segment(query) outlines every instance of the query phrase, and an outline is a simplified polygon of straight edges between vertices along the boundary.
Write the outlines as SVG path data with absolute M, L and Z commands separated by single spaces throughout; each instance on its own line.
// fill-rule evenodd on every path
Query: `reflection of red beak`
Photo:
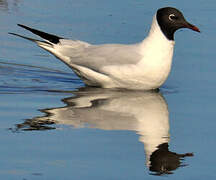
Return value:
M 199 28 L 194 25 L 193 25 L 189 23 L 188 22 L 185 26 L 185 28 L 188 28 L 194 31 L 199 32 L 200 32 Z

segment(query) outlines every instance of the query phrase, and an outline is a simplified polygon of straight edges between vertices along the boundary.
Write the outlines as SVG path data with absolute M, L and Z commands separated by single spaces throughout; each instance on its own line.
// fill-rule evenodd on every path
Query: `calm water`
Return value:
M 0 153 L 0 178 L 9 180 L 60 179 L 96 179 L 100 180 L 133 179 L 162 179 L 166 178 L 179 180 L 186 179 L 194 180 L 215 179 L 215 152 L 216 120 L 215 102 L 216 78 L 215 45 L 216 37 L 215 26 L 216 22 L 215 17 L 216 2 L 212 0 L 194 0 L 188 1 L 184 0 L 177 3 L 137 0 L 132 1 L 126 0 L 112 1 L 98 0 L 67 0 L 61 1 L 53 0 L 39 1 L 27 0 L 0 0 L 0 98 L 0 140 L 1 144 Z M 94 43 L 133 43 L 142 40 L 146 35 L 151 22 L 152 16 L 157 9 L 164 6 L 173 6 L 182 10 L 189 21 L 195 24 L 201 29 L 202 33 L 200 34 L 184 29 L 176 33 L 176 44 L 172 71 L 167 81 L 161 89 L 160 93 L 150 92 L 110 91 L 101 89 L 85 88 L 81 80 L 75 76 L 71 70 L 53 56 L 25 40 L 8 35 L 8 31 L 28 35 L 32 35 L 15 25 L 19 23 L 29 25 L 61 36 L 84 40 Z

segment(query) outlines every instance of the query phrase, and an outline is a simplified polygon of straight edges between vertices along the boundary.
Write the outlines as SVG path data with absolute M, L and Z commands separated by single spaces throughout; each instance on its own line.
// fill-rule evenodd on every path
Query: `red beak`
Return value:
M 194 31 L 199 32 L 200 32 L 199 28 L 194 25 L 193 25 L 189 23 L 188 22 L 185 26 L 185 28 L 188 28 Z

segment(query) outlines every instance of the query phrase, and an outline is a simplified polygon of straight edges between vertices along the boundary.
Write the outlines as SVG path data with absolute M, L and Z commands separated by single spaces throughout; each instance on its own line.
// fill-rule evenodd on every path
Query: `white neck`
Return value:
M 151 27 L 148 35 L 147 38 L 146 38 L 141 42 L 144 44 L 151 42 L 151 43 L 161 45 L 167 44 L 169 46 L 174 46 L 175 42 L 172 40 L 168 40 L 161 30 L 161 29 L 157 21 L 156 16 L 155 14 L 153 17 L 153 18 Z
M 145 79 L 149 79 L 149 81 L 145 80 L 146 86 L 150 87 L 151 88 L 157 88 L 161 86 L 167 78 L 169 74 L 171 68 L 173 52 L 174 48 L 174 41 L 170 40 L 168 40 L 161 30 L 157 22 L 156 15 L 153 18 L 152 25 L 150 31 L 148 35 L 140 44 L 140 53 L 141 53 L 143 57 L 141 61 L 140 60 L 139 65 L 142 70 Z

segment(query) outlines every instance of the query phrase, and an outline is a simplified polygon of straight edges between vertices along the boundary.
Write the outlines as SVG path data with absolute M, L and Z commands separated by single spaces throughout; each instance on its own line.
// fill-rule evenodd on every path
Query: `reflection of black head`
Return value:
M 193 156 L 193 153 L 179 154 L 172 152 L 170 152 L 168 148 L 168 143 L 164 143 L 160 145 L 159 145 L 157 150 L 153 152 L 150 158 L 150 171 L 157 173 L 153 175 L 155 175 L 172 174 L 171 170 L 172 171 L 178 168 L 179 167 L 184 166 L 186 165 L 182 165 L 181 161 L 184 157 L 189 156 Z

